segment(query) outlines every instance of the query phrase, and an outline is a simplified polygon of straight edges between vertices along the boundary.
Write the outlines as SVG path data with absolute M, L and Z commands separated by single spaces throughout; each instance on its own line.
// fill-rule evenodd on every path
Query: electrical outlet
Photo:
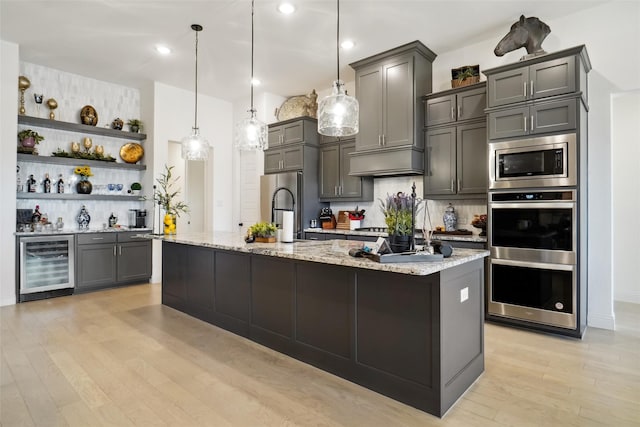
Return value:
M 469 292 L 468 287 L 466 287 L 460 290 L 460 301 L 461 303 L 469 299 Z

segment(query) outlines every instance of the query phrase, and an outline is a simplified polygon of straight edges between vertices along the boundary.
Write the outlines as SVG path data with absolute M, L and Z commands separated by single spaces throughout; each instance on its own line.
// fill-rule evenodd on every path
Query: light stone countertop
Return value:
M 379 236 L 386 237 L 389 235 L 385 232 L 363 231 L 336 229 L 307 228 L 302 231 L 307 232 L 343 235 L 366 236 Z M 487 237 L 474 234 L 470 235 L 461 235 L 439 234 L 435 233 L 433 236 L 433 240 L 449 241 L 458 241 L 482 243 L 487 243 Z M 416 237 L 422 237 L 422 233 L 418 233 Z
M 382 264 L 365 258 L 355 258 L 348 255 L 349 249 L 362 247 L 363 242 L 343 240 L 311 241 L 298 241 L 291 243 L 245 243 L 243 234 L 228 232 L 204 232 L 200 233 L 179 234 L 167 236 L 147 235 L 148 238 L 159 239 L 169 242 L 198 246 L 284 258 L 375 270 L 415 275 L 428 275 L 475 260 L 484 258 L 489 255 L 489 251 L 483 250 L 455 248 L 452 256 L 439 261 Z

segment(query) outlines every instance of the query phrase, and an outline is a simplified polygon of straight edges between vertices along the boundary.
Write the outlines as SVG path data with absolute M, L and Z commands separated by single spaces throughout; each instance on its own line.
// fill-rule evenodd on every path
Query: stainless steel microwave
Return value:
M 577 185 L 577 151 L 575 134 L 564 134 L 536 138 L 532 138 L 489 143 L 489 189 L 508 189 L 546 187 L 564 187 Z

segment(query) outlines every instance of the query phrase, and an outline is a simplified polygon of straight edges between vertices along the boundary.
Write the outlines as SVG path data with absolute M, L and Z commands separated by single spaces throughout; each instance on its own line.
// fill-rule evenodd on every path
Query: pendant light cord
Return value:
M 336 48 L 337 56 L 337 79 L 339 82 L 340 78 L 339 50 L 340 46 L 339 44 L 340 24 L 340 0 L 337 0 L 337 27 L 336 40 L 336 44 L 337 50 Z
M 197 124 L 198 110 L 198 33 L 204 28 L 198 24 L 194 24 L 190 27 L 196 32 L 195 43 L 195 106 L 194 129 L 197 130 L 198 128 Z
M 253 92 L 254 78 L 254 0 L 252 0 L 251 7 L 251 70 L 250 93 L 251 112 L 252 116 L 255 112 L 254 105 L 254 90 Z

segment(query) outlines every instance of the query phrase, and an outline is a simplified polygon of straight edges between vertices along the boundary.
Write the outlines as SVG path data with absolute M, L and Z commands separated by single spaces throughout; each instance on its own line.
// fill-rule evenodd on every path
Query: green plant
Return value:
M 39 144 L 40 141 L 44 140 L 43 136 L 39 135 L 39 133 L 30 129 L 26 129 L 21 131 L 17 134 L 19 140 L 22 141 L 27 138 L 32 137 L 34 138 L 36 144 Z
M 178 189 L 174 189 L 175 186 L 180 177 L 174 177 L 172 173 L 174 166 L 168 167 L 170 166 L 165 165 L 165 172 L 159 175 L 161 177 L 156 179 L 160 189 L 155 189 L 153 197 L 154 202 L 162 206 L 167 214 L 179 217 L 181 213 L 188 213 L 190 208 L 182 201 L 175 201 L 175 199 L 181 191 Z
M 130 187 L 131 190 L 141 190 L 142 188 L 141 184 L 137 182 L 135 182 L 131 184 Z
M 389 235 L 400 235 L 402 236 L 413 235 L 414 226 L 413 225 L 413 214 L 412 212 L 414 200 L 411 196 L 402 192 L 391 195 L 387 194 L 386 200 L 379 199 L 381 209 L 384 215 Z M 420 202 L 416 206 L 416 214 L 417 214 Z
M 130 126 L 136 126 L 140 129 L 142 129 L 143 125 L 142 121 L 138 119 L 129 119 L 126 123 Z
M 271 237 L 275 236 L 277 229 L 276 225 L 272 223 L 264 222 L 259 222 L 249 227 L 249 233 L 256 237 Z
M 463 69 L 459 70 L 455 78 L 461 81 L 471 77 L 478 76 L 479 74 L 476 69 L 470 66 Z

